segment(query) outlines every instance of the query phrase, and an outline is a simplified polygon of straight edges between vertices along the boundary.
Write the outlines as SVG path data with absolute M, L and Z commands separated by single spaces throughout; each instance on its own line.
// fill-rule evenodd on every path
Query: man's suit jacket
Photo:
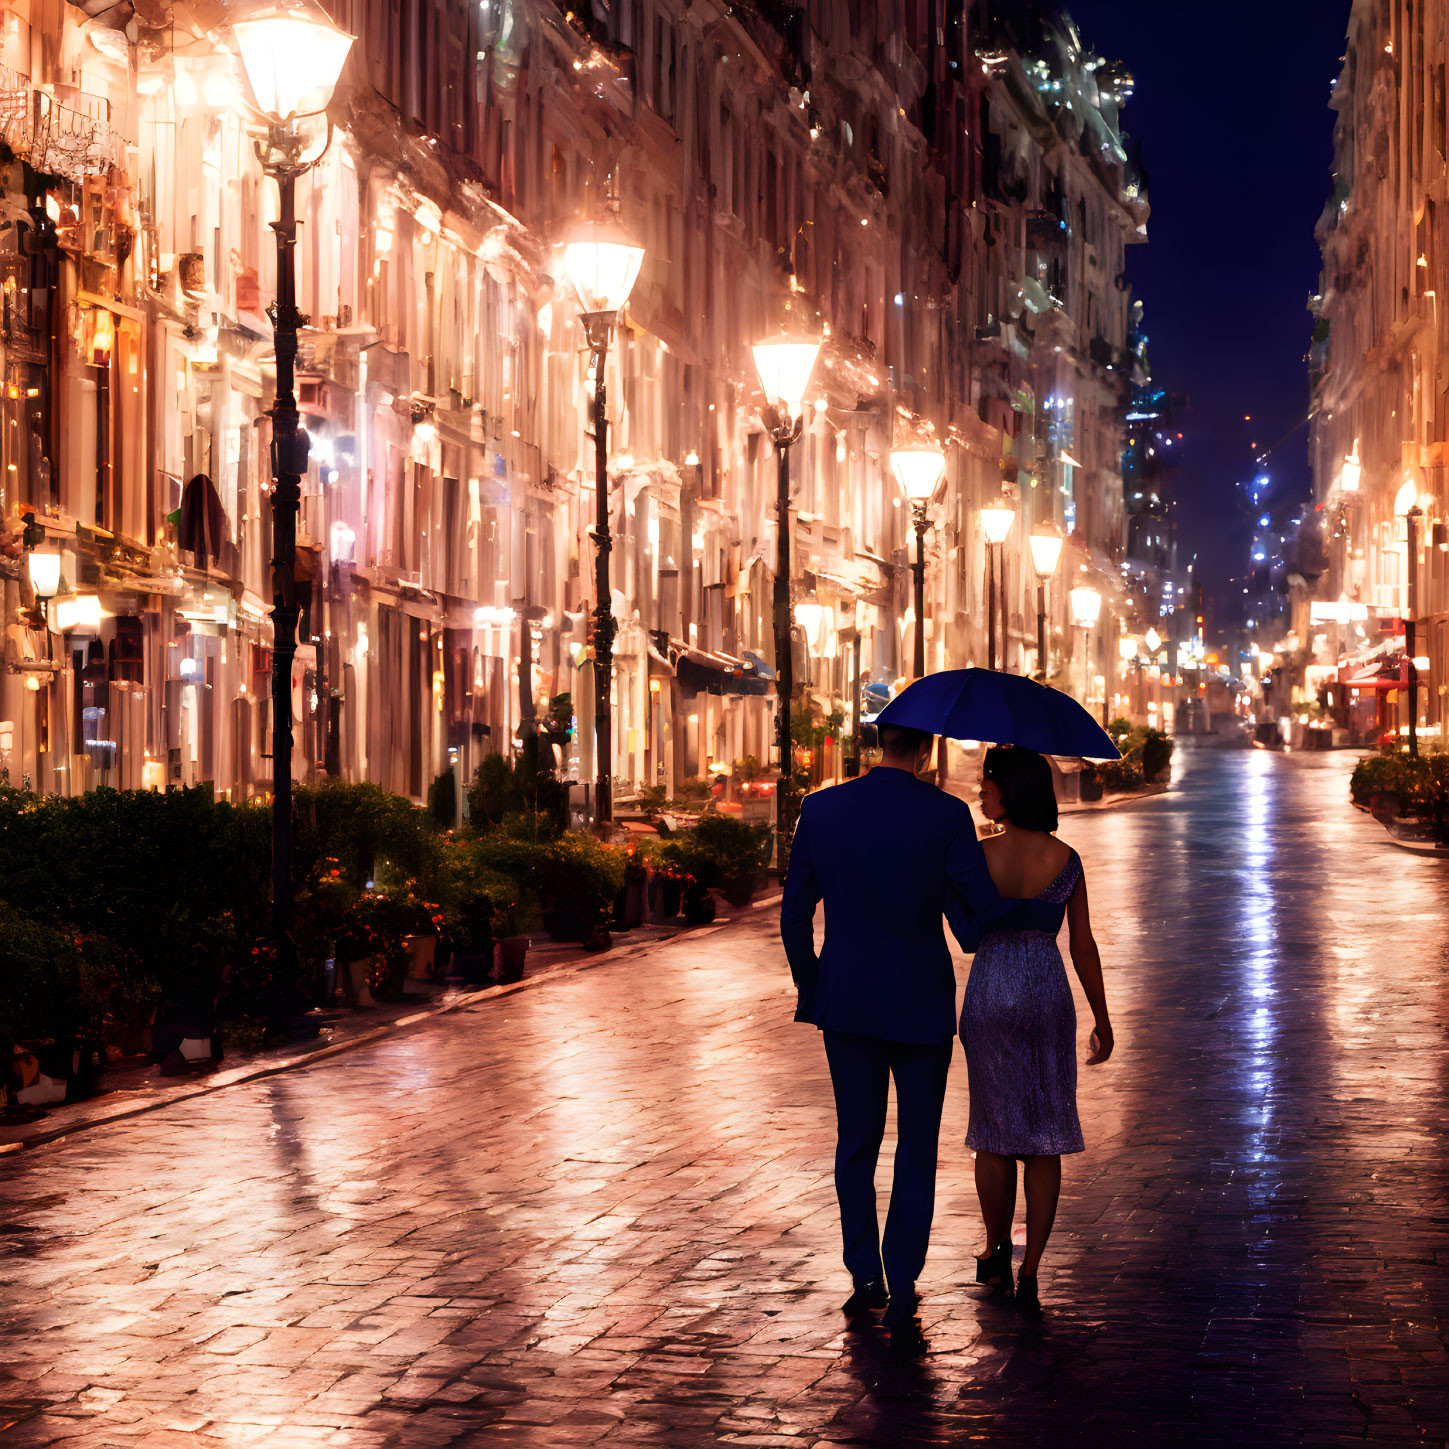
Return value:
M 858 779 L 814 793 L 805 800 L 793 841 L 781 909 L 781 935 L 800 997 L 796 1018 L 825 1029 L 920 1044 L 948 1042 L 957 1031 L 954 967 L 943 929 L 944 914 L 964 950 L 975 950 L 981 923 L 1009 910 L 992 883 L 968 805 L 901 769 L 879 766 Z M 818 958 L 815 951 L 813 924 L 816 904 L 824 900 L 826 937 Z

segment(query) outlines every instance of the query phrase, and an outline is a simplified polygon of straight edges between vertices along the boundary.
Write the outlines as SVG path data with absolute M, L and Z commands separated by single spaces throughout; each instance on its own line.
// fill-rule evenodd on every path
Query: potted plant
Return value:
M 719 889 L 730 903 L 737 906 L 747 905 L 764 877 L 771 850 L 772 834 L 770 827 L 764 824 L 751 825 L 728 816 L 713 815 L 702 818 L 692 833 L 690 843 L 694 856 L 703 867 L 695 872 L 708 885 Z
M 515 982 L 523 977 L 530 941 L 527 931 L 537 913 L 537 906 L 530 893 L 513 882 L 506 881 L 507 892 L 500 892 L 493 916 L 493 929 L 499 940 L 498 957 L 498 979 L 503 983 Z
M 537 847 L 537 880 L 545 924 L 553 940 L 580 942 L 595 950 L 607 945 L 607 914 L 624 882 L 624 853 L 581 833 L 569 833 Z M 522 880 L 531 878 L 520 871 L 515 877 Z
M 655 920 L 670 920 L 680 914 L 684 888 L 693 878 L 688 868 L 681 843 L 674 841 L 662 841 L 652 850 L 652 872 L 649 885 L 651 914 Z
M 647 915 L 649 870 L 647 855 L 636 841 L 631 841 L 624 851 L 623 883 L 613 903 L 613 925 L 615 929 L 628 930 L 642 923 Z

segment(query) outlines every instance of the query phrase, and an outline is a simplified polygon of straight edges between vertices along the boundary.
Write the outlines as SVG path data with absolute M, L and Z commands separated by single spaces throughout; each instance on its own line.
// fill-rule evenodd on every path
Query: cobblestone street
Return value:
M 1396 848 L 1346 801 L 1351 759 L 1183 749 L 1172 794 L 1062 823 L 1085 862 L 1119 1044 L 1110 1065 L 1081 1073 L 1086 1155 L 1066 1160 L 1063 1204 L 1041 1277 L 1046 1323 L 1030 1327 L 969 1285 L 979 1229 L 964 1131 L 967 1076 L 958 1055 L 949 1091 L 934 1246 L 922 1285 L 931 1354 L 914 1365 L 889 1359 L 875 1335 L 846 1333 L 831 1166 L 834 1119 L 818 1035 L 796 1024 L 772 904 L 638 958 L 554 978 L 380 1044 L 4 1159 L 1 1199 L 5 1445 L 671 1445 L 1161 1444 L 1449 1442 L 1447 1126 L 1449 1119 L 1449 871 Z

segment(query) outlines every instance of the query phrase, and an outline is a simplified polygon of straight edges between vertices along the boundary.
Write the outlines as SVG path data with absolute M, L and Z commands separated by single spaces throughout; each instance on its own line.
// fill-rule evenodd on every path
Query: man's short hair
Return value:
M 880 724 L 879 733 L 883 755 L 892 758 L 914 758 L 922 747 L 930 743 L 934 737 L 931 733 L 900 725 L 890 724 Z

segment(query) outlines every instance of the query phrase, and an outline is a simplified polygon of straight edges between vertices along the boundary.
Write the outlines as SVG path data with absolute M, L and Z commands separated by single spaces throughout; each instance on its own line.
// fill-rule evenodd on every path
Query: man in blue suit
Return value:
M 888 724 L 880 728 L 883 762 L 861 778 L 817 792 L 805 800 L 791 851 L 781 910 L 781 934 L 799 996 L 796 1018 L 822 1030 L 836 1103 L 838 1132 L 835 1172 L 847 1267 L 855 1287 L 843 1310 L 852 1318 L 885 1307 L 894 1345 L 920 1346 L 915 1285 L 926 1256 L 934 1205 L 939 1129 L 957 1021 L 954 966 L 941 923 L 945 914 L 964 950 L 974 950 L 979 923 L 1007 910 L 991 881 L 969 806 L 918 777 L 932 749 L 933 735 Z M 898 1100 L 894 1181 L 882 1244 L 876 1211 L 875 1174 L 893 1076 Z M 818 957 L 814 947 L 814 914 L 824 900 L 825 939 Z

